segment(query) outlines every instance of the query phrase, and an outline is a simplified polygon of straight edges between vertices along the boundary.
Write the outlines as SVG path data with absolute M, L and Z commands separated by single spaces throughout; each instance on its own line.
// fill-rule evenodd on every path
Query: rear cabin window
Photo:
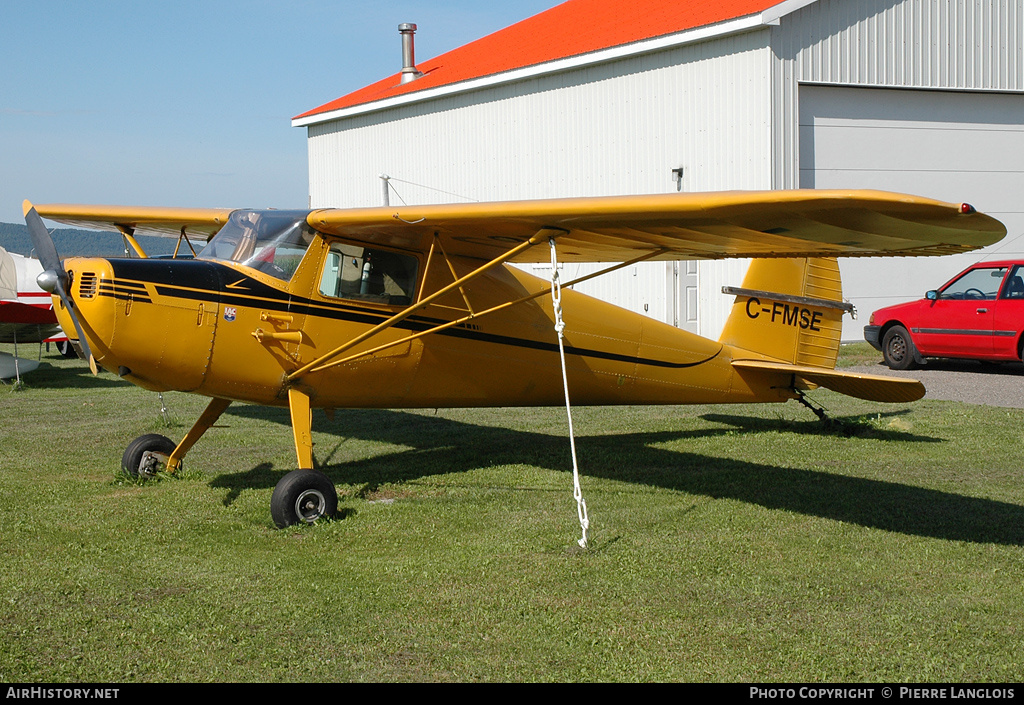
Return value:
M 406 305 L 412 302 L 418 263 L 413 256 L 341 243 L 332 243 L 329 248 L 319 286 L 319 292 L 326 297 L 351 299 L 393 305 Z
M 1015 265 L 1011 274 L 1007 279 L 1002 294 L 1002 298 L 1019 299 L 1024 299 L 1024 266 L 1020 265 Z

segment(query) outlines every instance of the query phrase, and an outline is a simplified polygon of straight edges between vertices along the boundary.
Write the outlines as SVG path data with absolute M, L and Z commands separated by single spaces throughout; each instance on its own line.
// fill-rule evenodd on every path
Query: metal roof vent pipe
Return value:
M 404 84 L 412 81 L 424 75 L 416 69 L 415 63 L 414 40 L 414 35 L 417 29 L 417 25 L 410 23 L 403 23 L 398 26 L 402 42 L 402 52 L 403 66 L 401 74 L 401 83 Z

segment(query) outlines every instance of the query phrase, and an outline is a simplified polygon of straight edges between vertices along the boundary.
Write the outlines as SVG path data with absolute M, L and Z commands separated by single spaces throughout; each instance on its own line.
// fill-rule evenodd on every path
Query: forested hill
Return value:
M 95 256 L 124 256 L 124 248 L 121 236 L 114 232 L 72 229 L 56 229 L 51 232 L 57 250 L 61 258 L 80 255 Z M 8 251 L 28 256 L 34 250 L 26 224 L 0 223 L 0 246 Z M 173 238 L 151 237 L 139 236 L 138 240 L 143 249 L 150 255 L 173 253 L 177 240 Z M 192 242 L 198 251 L 200 243 Z

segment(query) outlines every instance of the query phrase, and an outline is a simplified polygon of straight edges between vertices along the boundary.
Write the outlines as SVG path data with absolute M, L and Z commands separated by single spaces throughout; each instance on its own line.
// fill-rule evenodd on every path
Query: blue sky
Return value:
M 556 5 L 559 0 L 508 0 L 498 3 L 475 0 L 394 0 L 384 3 L 317 0 L 177 0 L 172 3 L 114 1 L 0 0 L 0 222 L 22 222 L 21 200 L 96 204 L 302 208 L 307 205 L 306 129 L 290 127 L 291 117 L 396 72 L 402 67 L 398 23 L 417 23 L 417 60 L 427 59 Z

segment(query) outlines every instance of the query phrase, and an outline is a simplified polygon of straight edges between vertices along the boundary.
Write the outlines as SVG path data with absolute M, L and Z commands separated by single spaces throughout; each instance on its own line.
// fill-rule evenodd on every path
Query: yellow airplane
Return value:
M 25 217 L 44 268 L 39 284 L 51 292 L 62 328 L 77 333 L 75 343 L 95 373 L 98 365 L 148 390 L 193 392 L 212 399 L 180 443 L 152 433 L 132 441 L 123 454 L 123 470 L 138 476 L 179 469 L 184 456 L 233 401 L 289 407 L 299 469 L 286 474 L 274 489 L 270 511 L 277 526 L 314 521 L 337 511 L 334 484 L 313 467 L 311 408 L 414 408 L 558 405 L 564 401 L 556 310 L 564 310 L 565 373 L 573 404 L 596 405 L 783 402 L 818 386 L 877 402 L 905 402 L 922 398 L 925 388 L 917 381 L 835 371 L 844 311 L 837 257 L 939 255 L 963 252 L 995 243 L 1006 234 L 1002 224 L 969 206 L 874 191 L 774 191 L 707 193 L 302 211 L 110 207 L 24 204 Z M 736 300 L 719 341 L 710 340 L 560 287 L 575 284 L 541 280 L 509 264 L 558 262 L 619 262 L 598 273 L 646 260 L 754 258 L 741 287 L 723 289 Z M 139 255 L 133 259 L 59 258 L 40 216 L 70 225 L 119 231 Z M 141 233 L 178 237 L 175 259 L 148 258 L 134 238 Z M 191 241 L 209 240 L 197 253 Z

